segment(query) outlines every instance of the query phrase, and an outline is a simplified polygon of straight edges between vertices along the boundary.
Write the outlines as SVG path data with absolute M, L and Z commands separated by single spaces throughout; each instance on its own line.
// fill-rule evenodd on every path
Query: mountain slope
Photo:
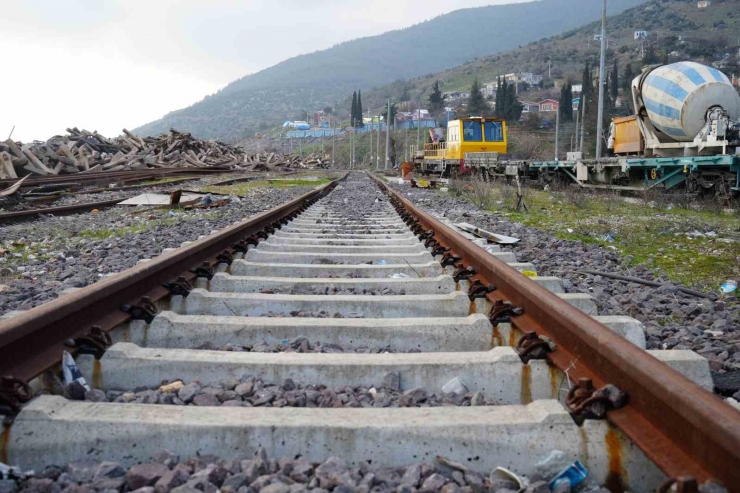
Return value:
M 687 60 L 708 64 L 724 58 L 729 53 L 738 53 L 738 41 L 737 34 L 740 30 L 740 0 L 721 0 L 713 2 L 709 9 L 698 9 L 696 0 L 652 0 L 608 18 L 607 27 L 609 46 L 607 53 L 607 70 L 611 70 L 614 60 L 618 59 L 620 79 L 626 63 L 631 63 L 636 74 L 643 63 L 639 41 L 634 41 L 634 30 L 646 30 L 650 33 L 644 49 L 653 48 L 657 62 Z M 589 60 L 592 68 L 598 68 L 600 44 L 592 39 L 601 29 L 600 20 L 552 37 L 539 40 L 509 52 L 486 56 L 451 69 L 379 87 L 374 90 L 362 92 L 366 107 L 379 107 L 388 97 L 398 100 L 402 92 L 414 95 L 427 93 L 432 83 L 437 80 L 444 91 L 468 90 L 476 77 L 483 84 L 495 80 L 498 75 L 514 72 L 531 72 L 544 75 L 547 82 L 549 60 L 553 79 L 570 79 L 573 83 L 581 82 L 584 63 Z M 520 94 L 520 99 L 537 101 L 538 96 L 553 96 L 540 93 Z M 734 66 L 734 73 L 740 73 Z
M 441 71 L 479 57 L 510 50 L 539 38 L 559 33 L 599 18 L 601 2 L 597 0 L 543 0 L 534 2 L 493 6 L 459 10 L 405 29 L 343 43 L 326 50 L 292 58 L 255 74 L 236 80 L 217 93 L 187 108 L 170 113 L 161 119 L 134 130 L 141 134 L 154 134 L 166 131 L 171 127 L 190 132 L 202 138 L 234 139 L 250 135 L 262 124 L 271 124 L 293 118 L 297 111 L 305 108 L 311 110 L 334 104 L 354 89 L 371 87 L 397 80 Z M 610 0 L 609 11 L 615 13 L 639 4 L 646 0 Z

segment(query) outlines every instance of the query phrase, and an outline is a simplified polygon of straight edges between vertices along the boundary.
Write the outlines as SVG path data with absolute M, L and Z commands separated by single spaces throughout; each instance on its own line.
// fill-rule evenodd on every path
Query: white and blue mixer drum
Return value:
M 655 68 L 643 80 L 640 90 L 650 120 L 656 128 L 677 141 L 692 141 L 706 124 L 705 118 L 709 108 L 722 107 L 734 122 L 740 119 L 740 97 L 727 76 L 717 69 L 693 62 L 680 62 Z

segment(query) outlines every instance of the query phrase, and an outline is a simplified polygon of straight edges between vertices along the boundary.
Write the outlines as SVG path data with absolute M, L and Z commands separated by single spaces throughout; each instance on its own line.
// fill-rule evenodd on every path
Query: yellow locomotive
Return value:
M 508 149 L 506 121 L 495 118 L 472 117 L 448 121 L 445 137 L 430 131 L 435 142 L 425 144 L 423 150 L 414 149 L 413 155 L 415 170 L 424 174 L 439 173 L 443 177 L 458 173 L 477 172 L 484 174 L 492 174 L 499 165 L 499 155 L 506 154 Z

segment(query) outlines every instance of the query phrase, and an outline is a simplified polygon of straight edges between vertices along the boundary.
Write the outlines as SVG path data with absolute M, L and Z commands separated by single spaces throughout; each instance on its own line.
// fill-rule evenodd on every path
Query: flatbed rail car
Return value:
M 499 156 L 507 153 L 508 143 L 505 120 L 494 118 L 473 117 L 448 121 L 446 135 L 437 142 L 425 144 L 422 150 L 412 146 L 412 154 L 416 171 L 426 175 L 431 174 L 439 174 L 444 178 L 458 173 L 477 172 L 484 174 L 493 173 L 499 166 Z
M 717 69 L 692 62 L 680 62 L 648 67 L 631 82 L 635 115 L 613 119 L 607 147 L 615 158 L 598 160 L 583 160 L 577 153 L 571 155 L 566 162 L 535 162 L 529 166 L 528 173 L 544 181 L 559 178 L 576 181 L 580 186 L 641 190 L 657 188 L 672 189 L 681 185 L 688 193 L 726 197 L 740 193 L 740 97 L 727 76 Z
M 740 155 L 714 155 L 708 156 L 674 157 L 616 157 L 598 160 L 535 161 L 519 167 L 530 178 L 544 184 L 555 181 L 574 182 L 585 188 L 596 188 L 630 190 L 637 191 L 656 189 L 669 190 L 682 185 L 688 194 L 704 194 L 711 193 L 720 197 L 732 196 L 740 194 Z

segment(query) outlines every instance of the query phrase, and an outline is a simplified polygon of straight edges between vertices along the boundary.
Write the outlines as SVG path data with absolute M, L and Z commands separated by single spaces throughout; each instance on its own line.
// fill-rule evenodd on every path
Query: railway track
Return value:
M 500 466 L 532 478 L 537 460 L 556 449 L 587 467 L 590 481 L 614 491 L 650 491 L 676 480 L 684 492 L 697 491 L 692 481 L 720 480 L 731 491 L 740 491 L 740 414 L 703 388 L 712 386 L 707 362 L 691 351 L 645 351 L 641 323 L 627 317 L 599 317 L 589 296 L 565 294 L 558 278 L 522 276 L 518 271 L 534 271 L 534 265 L 518 263 L 513 252 L 489 252 L 365 174 L 353 173 L 295 200 L 92 285 L 0 323 L 0 374 L 8 376 L 0 389 L 0 402 L 17 413 L 2 434 L 2 462 L 38 470 L 76 460 L 116 461 L 128 467 L 161 456 L 160 448 L 182 457 L 214 455 L 231 462 L 229 474 L 240 474 L 234 456 L 267 458 L 321 462 L 335 456 L 352 469 L 330 475 L 332 460 L 298 478 L 276 466 L 262 471 L 254 486 L 285 492 L 289 482 L 331 488 L 341 485 L 384 491 L 400 486 L 408 473 L 414 488 L 485 491 L 493 485 L 488 473 Z M 83 402 L 56 395 L 31 396 L 23 381 L 49 385 L 63 350 L 72 351 L 91 389 Z M 368 468 L 399 467 L 422 462 L 433 464 L 416 478 L 409 467 L 387 480 Z M 197 465 L 186 473 L 197 477 Z
M 44 214 L 59 215 L 65 215 L 91 211 L 95 209 L 101 209 L 115 206 L 125 198 L 112 200 L 91 202 L 68 205 L 7 212 L 0 213 L 0 224 L 22 222 L 35 219 Z M 64 196 L 71 195 L 82 195 L 113 191 L 124 191 L 155 187 L 172 187 L 188 181 L 200 180 L 200 177 L 176 179 L 170 182 L 119 187 L 112 189 L 97 189 L 88 191 L 65 193 Z M 213 183 L 208 186 L 221 186 L 246 182 L 264 180 L 264 176 L 255 176 L 230 178 Z M 291 172 L 276 174 L 275 177 L 293 176 L 297 172 Z M 63 195 L 55 195 L 51 200 L 61 199 Z

